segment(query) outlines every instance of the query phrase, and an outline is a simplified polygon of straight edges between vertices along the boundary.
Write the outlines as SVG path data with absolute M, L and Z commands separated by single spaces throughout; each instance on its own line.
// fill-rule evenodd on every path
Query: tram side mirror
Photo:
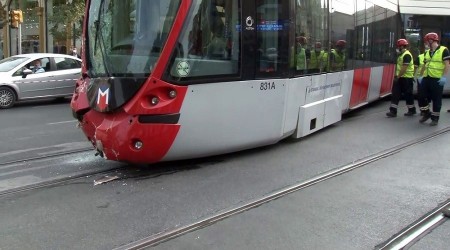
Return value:
M 24 69 L 22 72 L 22 78 L 26 78 L 28 76 L 26 75 L 32 74 L 32 70 L 28 69 Z

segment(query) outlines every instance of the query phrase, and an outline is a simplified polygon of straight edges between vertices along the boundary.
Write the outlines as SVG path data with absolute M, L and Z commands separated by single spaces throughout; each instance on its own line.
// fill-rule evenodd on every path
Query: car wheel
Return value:
M 0 87 L 0 109 L 5 109 L 10 108 L 15 104 L 16 98 L 15 92 L 11 89 L 7 87 Z

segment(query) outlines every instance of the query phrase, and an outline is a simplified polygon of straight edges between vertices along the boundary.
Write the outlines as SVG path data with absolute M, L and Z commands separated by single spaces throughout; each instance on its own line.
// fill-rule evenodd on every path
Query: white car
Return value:
M 80 78 L 81 74 L 81 59 L 70 55 L 46 53 L 35 53 L 33 54 L 22 54 L 6 58 L 0 61 L 0 109 L 10 108 L 18 101 L 30 99 L 45 98 L 53 97 L 60 98 L 71 96 L 74 90 L 76 80 Z M 34 61 L 40 59 L 42 67 L 45 71 L 41 73 L 33 73 Z

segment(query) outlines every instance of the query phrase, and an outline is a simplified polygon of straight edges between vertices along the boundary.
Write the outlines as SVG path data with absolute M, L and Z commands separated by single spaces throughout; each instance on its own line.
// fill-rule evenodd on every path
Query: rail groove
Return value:
M 258 199 L 254 200 L 242 205 L 193 223 L 156 234 L 147 237 L 116 248 L 116 250 L 129 250 L 142 249 L 160 244 L 161 243 L 180 236 L 200 229 L 211 225 L 234 215 L 244 212 L 262 205 L 269 202 L 280 198 L 289 194 L 314 185 L 327 180 L 362 167 L 400 152 L 405 149 L 419 144 L 425 142 L 450 131 L 450 127 L 448 127 L 428 135 L 405 143 L 364 158 L 352 163 L 327 172 L 309 180 L 300 183 L 283 189 Z
M 49 158 L 57 157 L 67 155 L 79 153 L 86 152 L 93 150 L 94 150 L 93 147 L 84 147 L 86 148 L 82 148 L 74 150 L 69 150 L 51 154 L 38 156 L 21 159 L 11 161 L 0 163 L 1 168 L 2 167 L 4 166 L 16 164 L 26 162 L 41 160 Z
M 434 228 L 444 222 L 447 218 L 446 213 L 450 212 L 450 199 L 449 199 L 433 210 L 404 229 L 387 241 L 375 247 L 376 250 L 386 250 L 407 249 Z

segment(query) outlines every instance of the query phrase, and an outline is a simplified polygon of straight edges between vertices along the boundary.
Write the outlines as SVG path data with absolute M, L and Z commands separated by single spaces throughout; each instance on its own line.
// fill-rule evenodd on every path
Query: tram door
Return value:
M 258 79 L 279 78 L 288 77 L 289 73 L 288 67 L 289 39 L 290 20 L 289 19 L 289 0 L 258 0 L 254 1 L 241 1 L 242 7 L 243 33 L 243 79 Z
M 366 1 L 357 1 L 357 9 L 363 10 L 356 13 L 356 24 L 357 22 L 356 31 L 357 38 L 356 51 L 355 66 L 353 85 L 350 103 L 350 108 L 355 108 L 367 102 L 371 75 L 371 50 L 373 30 L 371 23 L 373 20 L 373 3 Z

